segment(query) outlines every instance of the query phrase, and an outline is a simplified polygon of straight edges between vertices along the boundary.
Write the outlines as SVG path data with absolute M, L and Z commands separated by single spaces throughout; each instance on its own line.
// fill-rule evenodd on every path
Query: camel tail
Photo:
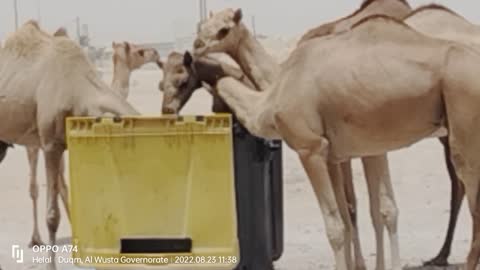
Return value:
M 0 164 L 3 161 L 6 156 L 8 149 L 9 148 L 14 146 L 11 144 L 5 143 L 7 142 L 0 141 Z

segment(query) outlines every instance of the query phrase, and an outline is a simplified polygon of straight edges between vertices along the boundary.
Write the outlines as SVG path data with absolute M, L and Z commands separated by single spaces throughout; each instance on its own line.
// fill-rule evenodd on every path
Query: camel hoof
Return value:
M 431 266 L 444 267 L 449 266 L 449 264 L 447 258 L 442 256 L 437 256 L 439 257 L 433 258 L 434 259 L 428 261 L 424 263 L 424 266 Z
M 32 239 L 28 246 L 30 248 L 36 247 L 45 246 L 45 243 L 40 239 Z

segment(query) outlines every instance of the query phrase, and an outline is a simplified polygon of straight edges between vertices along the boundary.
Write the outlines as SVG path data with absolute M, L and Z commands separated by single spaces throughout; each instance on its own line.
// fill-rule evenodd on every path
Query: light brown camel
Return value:
M 129 90 L 129 82 L 131 73 L 135 70 L 148 63 L 154 63 L 160 60 L 159 53 L 153 48 L 143 48 L 137 45 L 126 42 L 122 43 L 113 43 L 112 45 L 114 52 L 112 59 L 114 64 L 114 73 L 111 88 L 120 94 L 123 98 L 127 98 Z M 27 151 L 30 170 L 30 193 L 33 203 L 33 211 L 34 223 L 32 237 L 29 247 L 44 245 L 39 232 L 38 225 L 38 216 L 37 207 L 38 193 L 37 172 L 39 148 L 27 147 Z M 68 217 L 70 218 L 70 214 L 68 206 L 68 189 L 64 175 L 64 161 L 62 158 L 62 166 L 60 167 L 59 180 L 60 193 L 62 201 Z M 54 34 L 55 37 L 69 37 L 66 29 L 62 27 L 57 30 Z
M 183 55 L 177 52 L 172 52 L 164 63 L 158 66 L 163 70 L 163 78 L 159 85 L 159 90 L 163 92 L 162 114 L 178 114 L 196 90 L 205 87 L 203 83 L 207 83 L 207 88 L 212 85 L 221 77 L 229 76 L 235 78 L 243 83 L 248 87 L 254 89 L 254 85 L 244 74 L 240 69 L 210 57 L 202 57 L 194 61 L 192 55 L 188 52 Z M 220 98 L 216 95 L 216 91 L 209 91 L 213 96 L 212 111 L 217 113 L 226 112 L 230 112 L 230 110 Z M 191 69 L 195 69 L 195 72 Z
M 340 195 L 344 192 L 339 163 L 352 158 L 378 155 L 408 146 L 432 134 L 448 122 L 449 138 L 455 168 L 466 185 L 467 195 L 472 213 L 477 212 L 476 200 L 479 184 L 475 174 L 480 172 L 480 165 L 476 161 L 480 144 L 476 133 L 468 128 L 480 124 L 480 113 L 476 109 L 480 100 L 480 91 L 475 72 L 480 66 L 480 54 L 460 44 L 430 38 L 420 34 L 401 22 L 389 17 L 376 15 L 360 21 L 350 31 L 312 40 L 297 48 L 282 66 L 272 85 L 266 93 L 244 92 L 244 86 L 231 78 L 221 79 L 218 84 L 219 94 L 235 112 L 237 116 L 252 133 L 265 138 L 282 138 L 299 156 L 309 177 L 324 215 L 328 237 L 335 255 L 337 269 L 350 269 L 349 240 L 348 213 L 341 197 L 338 206 L 334 190 Z M 196 54 L 201 55 L 220 48 L 228 33 L 240 24 L 241 13 L 230 10 L 228 18 L 224 13 L 224 24 L 208 23 L 203 24 L 195 44 Z M 480 216 L 473 215 L 475 233 L 467 263 L 467 270 L 474 270 L 480 254 Z
M 158 62 L 160 59 L 158 52 L 153 48 L 144 48 L 138 45 L 126 42 L 120 43 L 113 42 L 112 46 L 114 53 L 113 55 L 114 71 L 111 87 L 119 92 L 123 98 L 127 99 L 129 94 L 130 79 L 132 72 L 140 68 L 145 64 Z
M 480 52 L 480 26 L 471 23 L 460 15 L 441 5 L 432 4 L 417 8 L 403 20 L 405 23 L 416 30 L 428 36 L 454 41 L 470 46 Z M 445 241 L 440 251 L 436 257 L 424 264 L 429 265 L 444 266 L 448 265 L 448 258 L 450 254 L 453 237 L 457 219 L 460 208 L 464 195 L 464 188 L 461 182 L 457 178 L 453 169 L 453 165 L 448 158 L 450 155 L 448 151 L 450 147 L 445 147 L 446 152 L 447 162 L 452 181 L 452 194 L 450 210 L 450 218 Z M 447 138 L 442 138 L 443 144 L 448 144 Z
M 38 209 L 37 205 L 39 190 L 37 179 L 37 175 L 38 159 L 40 148 L 38 147 L 26 147 L 28 160 L 30 171 L 30 178 L 29 191 L 33 206 L 33 230 L 31 240 L 28 246 L 30 247 L 45 245 L 41 238 L 38 227 Z M 59 169 L 58 182 L 59 191 L 62 202 L 68 218 L 70 221 L 70 213 L 68 205 L 68 191 L 64 175 L 64 166 L 65 162 L 62 157 L 61 165 Z M 52 35 L 55 37 L 67 37 L 68 39 L 68 34 L 65 28 L 61 27 Z
M 370 195 L 370 210 L 374 227 L 377 246 L 377 256 L 376 269 L 385 269 L 383 230 L 386 225 L 390 236 L 392 264 L 394 269 L 401 269 L 397 228 L 397 219 L 398 213 L 393 192 L 388 169 L 388 163 L 386 155 L 362 158 Z M 217 44 L 209 48 L 208 52 L 225 52 L 238 62 L 247 75 L 264 90 L 270 85 L 279 66 L 255 39 L 244 25 L 240 22 L 236 23 L 231 19 L 233 15 L 229 12 L 220 12 L 208 21 L 225 32 L 218 34 Z M 346 28 L 372 14 L 382 14 L 391 16 L 398 19 L 402 19 L 412 11 L 406 1 L 394 0 L 369 0 L 364 2 L 360 8 L 349 16 L 321 26 L 309 31 L 302 39 L 300 44 L 321 35 L 327 35 L 349 30 Z M 357 269 L 365 269 L 365 263 L 361 251 L 356 214 L 356 202 L 352 179 L 351 161 L 346 161 L 341 164 L 345 185 L 346 197 L 349 204 L 349 210 L 352 224 L 354 253 L 355 253 L 355 265 Z M 197 39 L 198 45 L 202 45 L 202 41 Z M 227 28 L 229 32 L 225 34 Z
M 138 115 L 137 111 L 117 94 L 110 89 L 98 76 L 94 68 L 80 47 L 71 40 L 65 37 L 54 37 L 43 32 L 35 21 L 29 21 L 7 39 L 0 55 L 0 114 L 3 118 L 0 130 L 0 140 L 33 148 L 41 148 L 45 155 L 47 178 L 47 224 L 49 232 L 49 244 L 54 245 L 56 241 L 56 234 L 60 218 L 58 201 L 59 185 L 58 177 L 62 161 L 62 156 L 66 146 L 65 141 L 65 118 L 69 116 L 101 116 L 107 113 L 115 115 Z M 48 269 L 55 269 L 55 254 L 52 250 L 49 254 L 54 262 L 48 265 Z M 29 74 L 28 79 L 22 74 Z

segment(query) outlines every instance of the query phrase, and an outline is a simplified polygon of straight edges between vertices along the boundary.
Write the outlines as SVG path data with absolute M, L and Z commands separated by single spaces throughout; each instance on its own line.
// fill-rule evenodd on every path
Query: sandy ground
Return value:
M 438 141 L 433 139 L 421 142 L 407 150 L 390 153 L 390 163 L 392 178 L 400 212 L 399 228 L 402 262 L 406 266 L 419 266 L 421 262 L 436 254 L 442 242 L 448 219 L 450 188 L 441 147 Z M 333 269 L 333 257 L 326 236 L 321 214 L 306 176 L 295 154 L 289 149 L 284 149 L 285 206 L 285 251 L 283 257 L 275 264 L 278 270 L 298 270 Z M 25 150 L 17 146 L 0 166 L 0 264 L 2 270 L 31 269 L 45 269 L 45 265 L 36 265 L 31 262 L 33 254 L 27 247 L 31 234 L 33 223 L 31 201 L 29 195 L 29 174 Z M 156 89 L 161 75 L 158 70 L 141 70 L 132 76 L 132 88 L 129 101 L 144 114 L 159 115 L 162 94 Z M 359 221 L 364 255 L 367 259 L 368 269 L 374 269 L 375 255 L 374 235 L 369 216 L 366 187 L 360 163 L 357 159 L 354 163 L 355 183 L 359 206 Z M 465 203 L 461 213 L 450 262 L 461 263 L 466 256 L 469 243 L 471 221 Z M 45 221 L 46 192 L 43 159 L 39 167 L 40 196 L 39 201 L 40 229 L 43 240 L 47 240 L 48 236 Z M 208 113 L 210 108 L 210 99 L 206 91 L 199 91 L 185 109 L 184 114 L 195 114 Z M 71 233 L 62 208 L 62 219 L 58 235 L 61 243 L 68 243 Z M 16 264 L 11 257 L 11 245 L 19 245 L 25 249 L 25 264 Z M 61 264 L 58 269 L 77 269 L 70 265 Z M 104 78 L 109 82 L 111 74 L 106 72 Z M 58 256 L 68 256 L 68 254 L 59 254 Z

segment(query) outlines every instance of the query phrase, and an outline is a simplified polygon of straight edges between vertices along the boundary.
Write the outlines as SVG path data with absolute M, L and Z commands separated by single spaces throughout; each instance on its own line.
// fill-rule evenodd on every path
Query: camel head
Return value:
M 194 55 L 199 56 L 205 55 L 209 53 L 228 51 L 229 48 L 235 48 L 241 39 L 243 34 L 240 25 L 243 17 L 241 9 L 234 10 L 232 9 L 227 9 L 215 14 L 211 14 L 209 19 L 200 24 L 199 30 L 197 34 L 197 38 L 194 43 Z
M 181 53 L 173 52 L 168 57 L 167 61 L 158 67 L 163 69 L 164 76 L 159 85 L 159 90 L 163 92 L 162 114 L 178 114 L 183 107 L 190 98 L 195 90 L 201 87 L 201 81 L 186 68 L 191 66 L 193 59 L 189 53 L 185 58 Z
M 120 62 L 127 66 L 131 70 L 135 70 L 148 63 L 156 63 L 160 61 L 160 57 L 157 51 L 153 48 L 144 48 L 131 43 L 126 42 L 120 43 L 113 42 L 112 46 L 114 53 L 113 58 L 114 62 Z

